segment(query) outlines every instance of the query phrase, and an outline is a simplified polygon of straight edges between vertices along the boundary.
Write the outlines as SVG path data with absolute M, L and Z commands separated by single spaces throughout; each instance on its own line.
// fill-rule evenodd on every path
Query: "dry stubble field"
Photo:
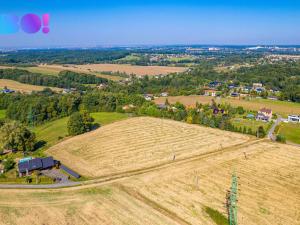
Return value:
M 30 93 L 33 91 L 41 91 L 46 88 L 48 87 L 44 86 L 41 86 L 26 84 L 21 83 L 16 81 L 4 79 L 0 79 L 0 89 L 6 87 L 10 89 L 24 93 Z M 59 88 L 49 87 L 50 88 L 54 91 L 58 92 L 63 90 Z
M 183 72 L 187 70 L 188 68 L 183 67 L 179 67 L 159 66 L 138 66 L 123 64 L 90 64 L 86 65 L 76 65 L 76 67 L 80 69 L 84 69 L 94 71 L 100 71 L 123 72 L 129 74 L 134 74 L 143 76 L 146 75 L 152 76 L 159 75 L 165 75 L 171 73 Z
M 247 141 L 249 137 L 234 133 L 225 132 L 215 129 L 210 129 L 195 125 L 189 125 L 185 123 L 146 117 L 138 117 L 107 125 L 93 132 L 84 134 L 65 141 L 51 148 L 48 153 L 61 161 L 81 174 L 88 177 L 98 177 L 106 175 L 128 171 L 141 169 L 167 163 L 172 161 L 174 156 L 177 160 L 205 153 L 223 147 L 227 147 Z
M 54 190 L 1 190 L 0 201 L 0 224 L 93 224 L 150 224 L 190 224 L 213 225 L 214 223 L 204 211 L 205 205 L 215 209 L 226 215 L 225 196 L 231 182 L 231 175 L 234 170 L 240 178 L 238 210 L 239 224 L 244 225 L 300 225 L 300 149 L 296 147 L 274 143 L 267 140 L 250 139 L 246 136 L 190 125 L 172 121 L 149 118 L 134 118 L 109 125 L 89 134 L 91 138 L 82 136 L 74 138 L 78 145 L 85 145 L 94 149 L 91 153 L 86 148 L 88 157 L 83 156 L 83 161 L 89 161 L 92 167 L 104 172 L 98 171 L 80 170 L 92 175 L 97 176 L 122 170 L 130 170 L 160 163 L 166 165 L 138 175 L 125 177 L 104 183 L 89 183 L 85 186 Z M 75 159 L 80 157 L 76 155 L 77 151 L 72 151 L 72 138 L 66 145 L 59 144 L 60 148 L 51 149 L 50 152 L 60 150 L 59 156 L 63 157 L 65 152 L 68 157 L 73 152 Z M 169 159 L 175 147 L 178 158 L 173 162 Z M 219 145 L 222 139 L 227 142 L 227 148 L 220 149 Z M 100 137 L 106 137 L 113 146 L 101 143 L 106 141 Z M 80 163 L 73 162 L 75 167 L 80 169 Z M 162 144 L 165 148 L 159 148 L 158 142 Z M 99 146 L 94 148 L 95 142 Z M 159 140 L 156 135 L 162 136 Z M 190 137 L 187 141 L 183 139 Z M 127 149 L 125 153 L 122 148 Z

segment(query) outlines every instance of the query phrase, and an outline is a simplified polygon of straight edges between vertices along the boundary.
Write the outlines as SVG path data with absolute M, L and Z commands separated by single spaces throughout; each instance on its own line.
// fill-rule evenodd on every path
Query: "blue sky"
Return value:
M 14 13 L 21 16 L 27 13 L 34 13 L 38 14 L 49 13 L 51 17 L 50 24 L 51 31 L 47 36 L 42 33 L 31 35 L 20 33 L 12 35 L 0 36 L 0 47 L 42 47 L 65 46 L 75 46 L 79 47 L 101 45 L 137 45 L 160 44 L 267 44 L 300 44 L 300 1 L 296 0 L 259 0 L 226 0 L 211 0 L 207 1 L 195 0 L 162 0 L 158 1 L 154 0 L 111 0 L 107 1 L 95 0 L 13 0 L 7 1 L 2 0 L 0 4 L 0 14 Z

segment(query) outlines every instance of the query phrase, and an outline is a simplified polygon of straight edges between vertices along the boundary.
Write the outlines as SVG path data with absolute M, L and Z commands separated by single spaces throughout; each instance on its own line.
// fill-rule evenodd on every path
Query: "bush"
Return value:
M 286 143 L 286 139 L 284 135 L 278 134 L 276 137 L 276 141 L 282 143 Z
M 263 127 L 264 126 L 260 126 L 257 131 L 257 134 L 258 138 L 264 138 L 266 135 L 266 133 Z
M 3 162 L 4 168 L 5 173 L 6 172 L 14 168 L 15 163 L 13 159 L 9 158 L 3 161 L 5 162 Z

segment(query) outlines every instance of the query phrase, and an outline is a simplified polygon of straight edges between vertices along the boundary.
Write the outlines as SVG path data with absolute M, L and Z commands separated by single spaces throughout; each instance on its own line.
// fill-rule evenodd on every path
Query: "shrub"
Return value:
M 276 137 L 276 141 L 282 143 L 286 143 L 286 139 L 284 135 L 278 134 Z

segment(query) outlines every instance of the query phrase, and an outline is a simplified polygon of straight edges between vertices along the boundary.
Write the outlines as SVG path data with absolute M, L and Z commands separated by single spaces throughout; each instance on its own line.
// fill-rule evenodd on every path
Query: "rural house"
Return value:
M 262 109 L 258 111 L 257 120 L 263 121 L 265 122 L 269 122 L 272 118 L 272 111 L 271 109 L 263 108 Z
M 60 164 L 60 162 L 53 159 L 53 157 L 48 157 L 44 158 L 34 158 L 36 159 L 29 158 L 21 159 L 18 164 L 18 169 L 19 175 L 20 177 L 25 176 L 27 176 L 33 172 L 37 170 L 42 170 L 51 169 L 56 166 Z
M 215 90 L 206 90 L 204 91 L 205 95 L 204 93 L 205 96 L 210 96 L 214 97 L 217 96 L 217 91 Z
M 152 101 L 154 99 L 154 95 L 152 94 L 145 94 L 144 96 L 145 100 L 150 101 Z
M 289 115 L 288 118 L 288 122 L 295 123 L 300 123 L 300 116 L 296 115 Z

